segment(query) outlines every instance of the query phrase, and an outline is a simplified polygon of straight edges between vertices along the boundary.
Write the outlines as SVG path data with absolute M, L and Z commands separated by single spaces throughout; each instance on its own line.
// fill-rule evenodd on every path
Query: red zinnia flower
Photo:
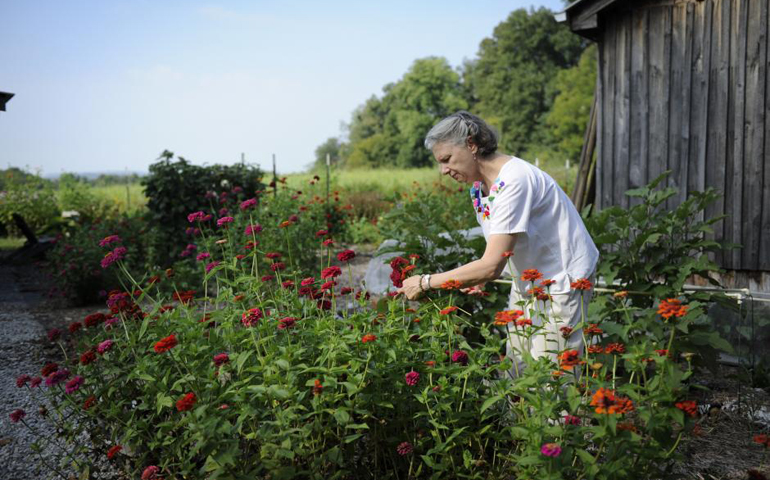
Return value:
M 158 476 L 160 469 L 159 467 L 153 465 L 145 468 L 141 476 L 141 480 L 161 480 Z
M 322 393 L 323 389 L 322 383 L 317 379 L 314 380 L 313 393 L 315 396 L 319 395 Z
M 353 250 L 347 249 L 337 254 L 337 256 L 338 260 L 344 262 L 348 262 L 355 258 L 356 254 Z
M 408 386 L 414 386 L 418 383 L 420 378 L 420 374 L 418 372 L 412 371 L 405 375 L 405 381 Z
M 377 338 L 375 335 L 371 334 L 367 334 L 363 336 L 361 340 L 362 343 L 372 342 L 376 340 Z
M 74 334 L 82 328 L 82 324 L 79 322 L 72 322 L 68 327 L 69 332 Z
M 58 364 L 54 363 L 48 363 L 42 368 L 41 373 L 42 377 L 46 377 L 55 372 L 58 370 Z
M 331 239 L 327 239 L 322 242 L 322 244 L 323 246 L 330 247 L 334 245 L 334 241 Z
M 268 282 L 273 280 L 276 278 L 272 275 L 264 275 L 266 276 L 262 276 L 260 280 L 263 282 Z
M 276 262 L 278 263 L 274 263 L 270 266 L 271 270 L 275 272 L 280 270 L 284 270 L 286 267 L 285 263 L 281 262 Z
M 222 353 L 215 355 L 213 358 L 213 363 L 218 367 L 229 362 L 230 361 L 229 356 L 227 353 Z
M 326 230 L 320 230 L 316 232 L 316 237 L 323 237 L 327 235 L 328 235 L 329 232 Z
M 585 362 L 579 359 L 579 354 L 577 350 L 566 350 L 559 355 L 559 365 L 562 370 L 571 370 L 575 366 L 585 363 Z
M 276 259 L 281 258 L 282 255 L 280 253 L 274 252 L 269 252 L 271 253 L 267 253 L 266 256 L 269 259 Z
M 349 287 L 342 287 L 340 291 L 340 295 L 345 295 L 350 293 L 353 292 L 353 289 Z
M 587 334 L 594 335 L 601 335 L 604 331 L 600 328 L 599 328 L 597 324 L 589 324 L 589 326 L 585 329 L 585 333 Z
M 17 423 L 23 419 L 26 415 L 25 411 L 21 409 L 17 409 L 10 414 L 10 418 L 13 423 Z
M 396 449 L 398 454 L 402 456 L 404 456 L 408 455 L 413 452 L 413 447 L 411 443 L 405 441 L 399 444 Z
M 120 445 L 115 445 L 108 450 L 107 455 L 108 459 L 112 459 L 116 455 L 122 450 L 122 446 Z
M 503 258 L 508 258 L 514 255 L 513 251 L 504 251 L 502 255 Z
M 242 324 L 247 327 L 250 327 L 254 325 L 261 319 L 263 315 L 262 311 L 258 308 L 253 308 L 248 310 L 242 314 Z
M 313 277 L 310 277 L 303 279 L 300 284 L 302 287 L 313 285 L 315 281 L 315 278 Z
M 527 318 L 523 318 L 525 319 L 517 319 L 514 324 L 518 327 L 532 326 L 533 323 L 531 319 Z
M 94 313 L 85 317 L 84 322 L 85 327 L 93 327 L 98 325 L 103 322 L 106 318 L 103 313 Z
M 442 315 L 447 315 L 459 309 L 458 308 L 457 306 L 450 306 L 446 308 L 441 310 L 439 313 Z
M 521 280 L 525 281 L 529 281 L 533 282 L 538 280 L 538 279 L 542 278 L 543 274 L 536 269 L 527 269 L 522 272 Z
M 279 320 L 278 328 L 279 330 L 283 330 L 288 329 L 294 327 L 297 321 L 297 319 L 293 317 L 286 317 Z
M 175 334 L 171 334 L 170 336 L 166 337 L 155 343 L 154 347 L 155 353 L 164 353 L 168 351 L 174 347 L 178 344 Z
M 188 411 L 192 409 L 197 400 L 196 396 L 193 392 L 188 393 L 181 399 L 176 402 L 176 406 L 177 410 L 181 412 L 184 411 Z
M 22 388 L 31 378 L 29 375 L 24 374 L 19 376 L 16 380 L 16 384 L 18 388 Z
M 625 345 L 621 343 L 611 343 L 606 346 L 605 352 L 608 354 L 612 354 L 614 353 L 621 354 L 625 353 Z
M 92 350 L 88 350 L 81 355 L 80 360 L 81 365 L 85 366 L 90 364 L 91 363 L 96 360 L 96 355 L 94 351 Z
M 94 405 L 96 401 L 96 397 L 94 395 L 90 395 L 84 402 L 82 406 L 83 410 L 88 410 Z
M 324 279 L 334 278 L 341 275 L 342 273 L 340 267 L 334 266 L 330 267 L 329 267 L 322 270 L 321 278 Z

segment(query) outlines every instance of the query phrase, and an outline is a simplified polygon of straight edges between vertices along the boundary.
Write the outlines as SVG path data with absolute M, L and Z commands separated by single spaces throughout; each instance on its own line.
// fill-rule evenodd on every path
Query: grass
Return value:
M 99 198 L 104 200 L 116 206 L 121 213 L 134 213 L 145 209 L 147 201 L 143 186 L 137 182 L 124 185 L 115 185 L 91 187 L 92 193 Z
M 0 251 L 15 250 L 23 246 L 26 240 L 25 238 L 21 237 L 0 237 Z

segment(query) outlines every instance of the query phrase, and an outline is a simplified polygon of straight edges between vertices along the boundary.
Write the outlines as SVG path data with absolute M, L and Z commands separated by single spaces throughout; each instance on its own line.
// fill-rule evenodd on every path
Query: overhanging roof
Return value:
M 13 93 L 1 92 L 0 93 L 0 111 L 6 111 L 6 104 L 14 95 Z
M 630 0 L 575 0 L 566 7 L 564 11 L 555 14 L 555 19 L 560 22 L 567 23 L 571 30 L 580 35 L 593 40 L 597 39 L 599 27 L 599 13 L 616 3 L 625 3 Z

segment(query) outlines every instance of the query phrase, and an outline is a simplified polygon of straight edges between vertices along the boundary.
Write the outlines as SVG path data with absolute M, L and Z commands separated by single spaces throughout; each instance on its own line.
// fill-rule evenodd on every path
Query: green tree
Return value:
M 583 53 L 578 64 L 572 68 L 560 71 L 557 76 L 555 83 L 555 88 L 558 92 L 554 101 L 553 106 L 546 119 L 546 124 L 560 153 L 574 161 L 580 156 L 586 127 L 588 122 L 595 89 L 597 70 L 597 49 L 595 45 L 591 45 Z
M 382 98 L 373 97 L 355 111 L 349 127 L 349 143 L 343 150 L 349 167 L 380 166 L 418 167 L 432 164 L 430 153 L 423 146 L 424 135 L 437 121 L 457 110 L 468 108 L 468 102 L 463 94 L 459 74 L 452 69 L 444 57 L 428 57 L 415 61 L 401 80 L 384 86 Z
M 534 10 L 519 9 L 511 13 L 507 19 L 496 27 L 491 38 L 484 39 L 481 43 L 477 59 L 464 65 L 463 78 L 473 95 L 473 110 L 499 129 L 501 136 L 501 148 L 510 153 L 520 153 L 533 143 L 542 141 L 544 120 L 551 107 L 556 93 L 554 81 L 560 69 L 569 68 L 576 64 L 584 47 L 584 41 L 572 33 L 567 26 L 557 23 L 551 11 L 545 8 Z
M 317 147 L 315 151 L 315 160 L 313 167 L 317 169 L 325 167 L 327 155 L 330 157 L 331 162 L 335 162 L 339 161 L 340 155 L 340 148 L 341 146 L 339 138 L 335 137 L 330 137 L 322 144 Z

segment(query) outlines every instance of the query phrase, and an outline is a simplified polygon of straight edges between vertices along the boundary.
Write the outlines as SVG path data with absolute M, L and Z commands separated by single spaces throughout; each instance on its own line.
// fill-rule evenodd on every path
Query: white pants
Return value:
M 533 327 L 543 325 L 543 316 L 547 317 L 544 328 L 528 339 L 521 335 L 517 335 L 516 331 L 522 333 L 522 327 L 516 327 L 513 323 L 508 324 L 508 334 L 506 354 L 515 363 L 510 376 L 514 376 L 525 366 L 518 352 L 529 351 L 535 359 L 546 355 L 558 363 L 558 353 L 566 349 L 576 349 L 583 356 L 584 345 L 581 330 L 575 327 L 587 316 L 588 305 L 593 295 L 593 290 L 573 290 L 563 294 L 552 294 L 552 300 L 546 302 L 536 301 L 538 310 L 542 315 L 532 316 Z M 529 294 L 522 295 L 513 288 L 509 304 L 509 309 L 521 309 L 517 302 L 530 299 Z M 573 329 L 568 338 L 564 337 L 560 329 L 565 326 Z M 532 308 L 533 302 L 529 301 L 528 308 Z M 525 318 L 529 316 L 529 312 L 525 309 Z

